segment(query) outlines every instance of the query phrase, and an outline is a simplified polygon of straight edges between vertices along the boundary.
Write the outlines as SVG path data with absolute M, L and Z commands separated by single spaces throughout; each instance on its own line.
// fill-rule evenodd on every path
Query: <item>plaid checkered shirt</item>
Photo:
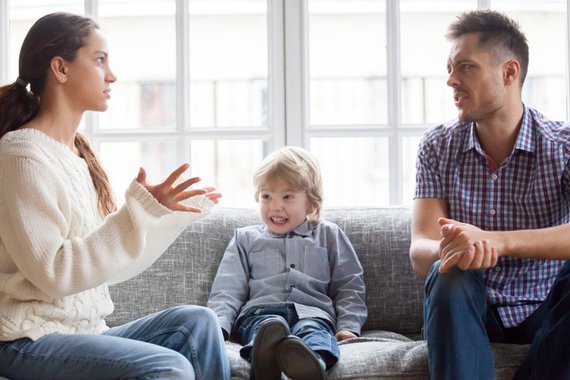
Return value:
M 570 222 L 570 124 L 549 120 L 537 111 L 525 106 L 522 123 L 513 151 L 496 169 L 484 152 L 477 138 L 473 122 L 454 122 L 438 126 L 426 132 L 420 143 L 416 165 L 416 187 L 415 198 L 434 198 L 445 199 L 448 203 L 450 218 L 477 226 L 483 230 L 502 231 L 545 228 L 564 224 Z M 537 260 L 503 256 L 499 258 L 497 265 L 484 271 L 488 303 L 496 306 L 504 326 L 508 328 L 518 326 L 545 300 L 563 262 L 556 260 Z

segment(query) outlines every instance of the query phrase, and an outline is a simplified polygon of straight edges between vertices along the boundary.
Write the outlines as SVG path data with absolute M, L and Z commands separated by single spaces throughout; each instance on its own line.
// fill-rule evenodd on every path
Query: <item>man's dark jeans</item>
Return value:
M 432 266 L 426 282 L 426 292 L 424 314 L 424 336 L 428 343 L 430 377 L 434 379 L 494 379 L 494 362 L 490 342 L 525 344 L 532 343 L 528 356 L 517 373 L 514 379 L 570 379 L 570 260 L 564 264 L 546 301 L 519 326 L 512 328 L 504 327 L 495 309 L 487 304 L 482 270 L 463 271 L 455 267 L 444 274 L 438 274 L 439 262 Z

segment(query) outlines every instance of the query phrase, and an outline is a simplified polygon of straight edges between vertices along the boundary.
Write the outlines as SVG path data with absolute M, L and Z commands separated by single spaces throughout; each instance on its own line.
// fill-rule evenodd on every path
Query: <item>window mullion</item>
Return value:
M 285 145 L 286 138 L 285 133 L 285 96 L 286 92 L 285 87 L 285 66 L 284 62 L 285 52 L 284 40 L 285 36 L 284 23 L 284 14 L 285 0 L 268 0 L 268 14 L 267 18 L 268 24 L 268 67 L 269 76 L 268 81 L 268 99 L 269 103 L 268 112 L 268 126 L 272 132 L 272 137 L 267 148 L 271 151 L 277 148 Z
M 98 115 L 94 112 L 85 112 L 85 133 L 90 139 L 96 151 L 100 153 L 100 140 L 97 133 L 99 129 L 99 119 Z M 98 6 L 99 0 L 84 0 L 84 10 L 85 16 L 89 17 L 96 21 L 99 16 L 99 10 Z
M 566 76 L 566 110 L 567 120 L 570 120 L 570 11 L 570 0 L 566 0 L 566 8 L 565 12 L 566 18 L 566 29 L 565 33 L 566 41 L 566 55 L 567 59 Z
M 286 145 L 307 146 L 306 136 L 308 127 L 308 57 L 308 0 L 288 0 L 284 2 L 285 30 L 285 115 Z
M 400 59 L 400 12 L 399 1 L 386 1 L 387 54 L 388 114 L 388 124 L 393 132 L 390 137 L 389 152 L 389 182 L 390 204 L 403 204 L 403 179 L 401 174 L 403 170 L 402 138 L 399 132 L 401 125 L 401 82 Z
M 190 146 L 187 142 L 190 134 L 185 132 L 190 130 L 189 126 L 190 122 L 189 108 L 190 100 L 190 56 L 189 51 L 190 47 L 189 38 L 189 0 L 176 0 L 176 93 L 176 120 L 177 132 L 180 136 L 177 140 L 177 162 L 189 162 L 191 157 Z
M 99 0 L 84 0 L 84 11 L 86 16 L 91 18 L 95 20 L 97 19 L 99 14 L 98 10 Z

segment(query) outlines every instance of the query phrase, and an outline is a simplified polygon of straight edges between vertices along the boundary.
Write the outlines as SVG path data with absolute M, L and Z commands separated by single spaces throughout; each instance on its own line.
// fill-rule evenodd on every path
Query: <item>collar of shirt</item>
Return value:
M 516 150 L 522 150 L 530 152 L 534 152 L 535 148 L 534 130 L 533 126 L 534 122 L 531 114 L 528 108 L 523 103 L 523 117 L 520 130 L 514 147 L 513 152 Z M 470 122 L 469 137 L 466 141 L 463 150 L 464 153 L 469 150 L 474 149 L 483 156 L 487 156 L 483 150 L 477 137 L 475 129 L 475 122 Z
M 313 234 L 314 226 L 308 222 L 308 219 L 304 219 L 306 220 L 303 222 L 292 231 L 287 234 L 275 234 L 265 226 L 264 227 L 268 234 L 272 237 L 278 237 L 278 238 L 298 236 L 304 237 L 308 237 Z

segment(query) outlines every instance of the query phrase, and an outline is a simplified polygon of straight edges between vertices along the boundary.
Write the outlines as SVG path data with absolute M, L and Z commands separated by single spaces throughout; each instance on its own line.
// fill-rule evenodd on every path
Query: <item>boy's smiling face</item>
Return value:
M 260 207 L 260 212 L 263 223 L 275 234 L 286 234 L 292 231 L 302 223 L 304 222 L 308 214 L 313 210 L 304 191 L 293 190 L 289 185 L 279 181 L 279 182 L 264 183 L 260 190 L 258 200 Z

